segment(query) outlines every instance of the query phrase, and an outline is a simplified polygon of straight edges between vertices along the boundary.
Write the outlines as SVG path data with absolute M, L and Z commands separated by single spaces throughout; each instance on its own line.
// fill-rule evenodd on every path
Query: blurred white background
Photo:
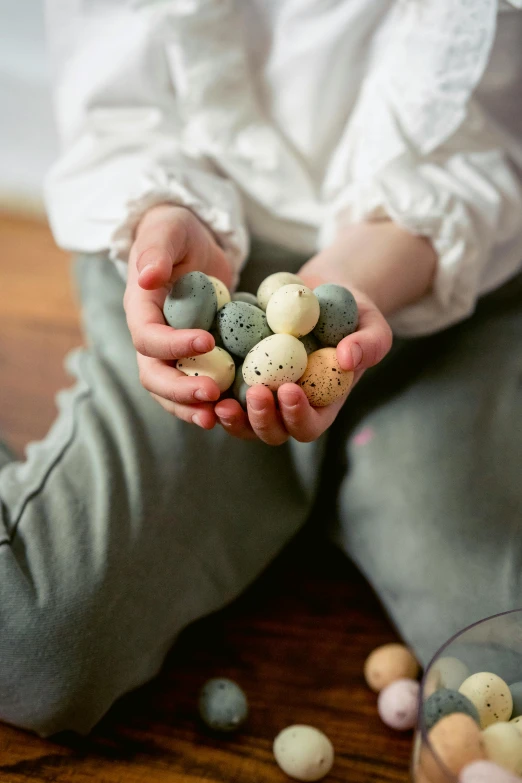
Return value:
M 43 0 L 0 0 L 0 205 L 16 208 L 35 210 L 42 210 L 41 191 L 44 175 L 57 153 L 57 141 L 53 123 L 50 93 L 50 75 L 46 57 Z

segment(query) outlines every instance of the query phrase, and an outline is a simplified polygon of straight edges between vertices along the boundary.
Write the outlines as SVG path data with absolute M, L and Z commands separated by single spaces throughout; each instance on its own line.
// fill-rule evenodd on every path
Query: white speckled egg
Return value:
M 264 280 L 258 288 L 257 295 L 258 306 L 265 310 L 269 300 L 276 290 L 288 284 L 296 284 L 303 285 L 303 281 L 297 275 L 287 272 L 279 272 L 271 275 Z
M 224 392 L 231 386 L 234 381 L 235 375 L 235 365 L 233 360 L 229 353 L 222 348 L 216 347 L 211 351 L 198 356 L 185 358 L 178 360 L 176 367 L 187 376 L 204 376 L 209 377 L 216 382 L 220 391 Z
M 301 781 L 316 781 L 326 776 L 331 770 L 334 760 L 334 750 L 332 744 L 326 735 L 317 729 L 306 725 L 295 725 L 285 728 L 275 739 L 273 749 L 275 759 L 282 770 L 289 776 Z
M 484 729 L 496 722 L 510 720 L 513 708 L 513 700 L 508 685 L 498 675 L 487 672 L 481 672 L 470 676 L 460 686 L 459 691 L 474 703 L 479 713 L 481 726 Z
M 483 739 L 487 758 L 504 768 L 517 774 L 522 774 L 522 737 L 516 727 L 510 723 L 500 722 L 491 725 L 483 731 Z
M 511 773 L 494 763 L 489 761 L 478 761 L 466 766 L 461 772 L 458 779 L 459 783 L 520 783 L 520 778 Z
M 258 301 L 255 295 L 249 292 L 237 291 L 232 296 L 232 301 L 241 301 L 255 306 L 259 306 Z
M 285 383 L 295 383 L 304 373 L 307 363 L 306 351 L 302 343 L 295 337 L 285 334 L 276 334 L 266 338 L 253 347 L 246 357 L 243 364 L 243 377 L 248 386 L 264 385 L 274 391 Z
M 297 383 L 305 393 L 310 404 L 314 407 L 324 407 L 331 404 L 348 392 L 353 382 L 354 373 L 350 371 L 343 371 L 338 362 L 335 348 L 324 348 L 309 354 L 306 370 Z
M 454 657 L 446 656 L 435 661 L 431 666 L 426 678 L 425 691 L 426 695 L 431 695 L 435 690 L 439 689 L 458 690 L 461 685 L 470 675 L 470 670 L 463 662 Z
M 399 679 L 415 679 L 419 671 L 419 666 L 411 651 L 403 645 L 394 643 L 381 646 L 372 652 L 365 662 L 364 673 L 367 684 L 374 692 L 379 692 L 386 686 Z
M 420 686 L 417 681 L 410 679 L 400 679 L 390 684 L 378 694 L 378 712 L 383 722 L 392 729 L 402 731 L 412 729 L 415 725 L 419 706 Z
M 320 312 L 319 301 L 310 289 L 303 285 L 291 284 L 279 288 L 270 298 L 266 308 L 266 315 L 268 323 L 273 332 L 289 334 L 299 338 L 311 332 L 317 323 Z
M 208 278 L 212 283 L 216 294 L 217 300 L 217 310 L 221 309 L 224 305 L 231 301 L 231 297 L 230 293 L 228 289 L 222 281 L 215 277 L 209 275 Z

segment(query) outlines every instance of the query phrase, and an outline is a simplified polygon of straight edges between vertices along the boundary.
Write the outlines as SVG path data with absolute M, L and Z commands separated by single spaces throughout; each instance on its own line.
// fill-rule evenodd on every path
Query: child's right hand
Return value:
M 188 377 L 173 367 L 173 362 L 177 359 L 208 352 L 214 347 L 214 339 L 208 332 L 201 330 L 175 330 L 165 324 L 163 313 L 164 300 L 174 281 L 190 271 L 199 271 L 217 277 L 230 287 L 233 274 L 228 260 L 210 232 L 196 216 L 186 208 L 169 205 L 160 205 L 149 210 L 139 224 L 129 260 L 128 279 L 124 302 L 128 325 L 137 354 L 140 382 L 166 410 L 183 420 L 194 423 L 205 429 L 211 429 L 216 423 L 214 405 L 220 395 L 217 384 L 208 377 Z

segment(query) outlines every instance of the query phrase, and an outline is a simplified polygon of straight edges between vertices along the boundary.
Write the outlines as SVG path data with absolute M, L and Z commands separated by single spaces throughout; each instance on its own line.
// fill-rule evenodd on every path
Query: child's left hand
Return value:
M 214 410 L 222 426 L 233 436 L 244 439 L 260 439 L 270 445 L 281 445 L 291 437 L 301 442 L 315 441 L 333 423 L 348 395 L 325 408 L 314 408 L 310 405 L 304 392 L 298 385 L 289 383 L 280 387 L 277 393 L 278 409 L 272 391 L 261 385 L 252 387 L 247 394 L 248 415 L 236 400 L 228 399 L 218 402 Z M 337 347 L 337 357 L 343 370 L 353 370 L 355 374 L 353 388 L 366 369 L 380 362 L 390 349 L 392 340 L 391 330 L 383 315 L 366 295 L 350 287 L 358 305 L 359 313 L 359 326 L 357 331 L 343 339 Z M 310 273 L 314 270 L 305 267 L 299 274 L 307 285 L 313 288 L 326 280 Z

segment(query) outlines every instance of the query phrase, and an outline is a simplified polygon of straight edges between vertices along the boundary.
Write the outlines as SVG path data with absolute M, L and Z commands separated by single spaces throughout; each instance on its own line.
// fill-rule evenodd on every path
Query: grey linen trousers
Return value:
M 486 615 L 521 606 L 522 500 L 522 277 L 480 301 L 476 314 L 466 322 L 430 338 L 397 342 L 387 360 L 362 378 L 332 429 L 316 444 L 291 443 L 279 448 L 233 440 L 218 427 L 209 433 L 171 418 L 139 384 L 136 361 L 122 306 L 123 283 L 106 258 L 89 257 L 76 262 L 87 345 L 67 359 L 77 385 L 59 395 L 59 415 L 47 438 L 29 448 L 25 463 L 16 461 L 0 448 L 0 719 L 47 735 L 66 729 L 87 733 L 119 696 L 155 676 L 178 633 L 194 620 L 228 603 L 252 581 L 307 520 L 318 491 L 322 498 L 319 525 L 354 559 L 378 592 L 393 621 L 424 663 L 454 631 Z M 257 246 L 245 271 L 242 287 L 252 290 L 265 275 L 280 269 L 297 269 L 301 260 L 282 249 Z

